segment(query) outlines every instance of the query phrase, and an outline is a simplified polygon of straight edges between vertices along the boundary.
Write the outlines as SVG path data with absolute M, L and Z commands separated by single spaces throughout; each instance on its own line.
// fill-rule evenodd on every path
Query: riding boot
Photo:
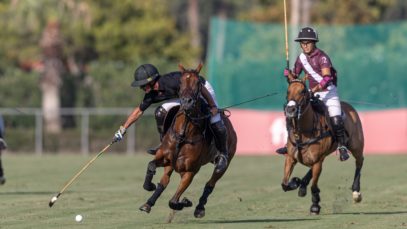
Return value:
M 157 125 L 157 129 L 159 133 L 160 137 L 160 144 L 157 146 L 153 148 L 148 149 L 147 152 L 148 153 L 152 155 L 155 155 L 157 151 L 161 146 L 162 138 L 163 140 L 164 131 L 164 127 L 165 119 L 167 115 L 168 112 L 161 106 L 159 106 L 155 111 L 155 117 Z
M 341 116 L 333 116 L 335 117 L 331 117 L 331 122 L 333 126 L 333 129 L 336 136 L 336 138 L 338 142 L 338 148 L 340 155 L 340 161 L 346 161 L 349 157 L 348 150 L 346 147 L 345 131 L 344 124 L 343 120 Z
M 214 134 L 216 147 L 219 152 L 215 160 L 216 164 L 215 171 L 217 173 L 223 173 L 226 169 L 228 165 L 228 159 L 227 138 L 227 130 L 222 120 L 211 125 Z

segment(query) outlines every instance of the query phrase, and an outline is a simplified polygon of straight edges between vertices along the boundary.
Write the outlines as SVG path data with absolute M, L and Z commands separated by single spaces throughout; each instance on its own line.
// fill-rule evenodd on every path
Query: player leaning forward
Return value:
M 180 89 L 180 84 L 181 72 L 178 71 L 160 75 L 156 67 L 150 64 L 143 64 L 136 69 L 134 75 L 133 87 L 140 87 L 145 93 L 144 99 L 138 107 L 130 114 L 125 122 L 115 134 L 114 141 L 120 141 L 125 133 L 127 128 L 139 119 L 147 108 L 154 103 L 165 102 L 155 110 L 155 116 L 158 130 L 160 134 L 160 139 L 162 140 L 164 132 L 164 126 L 165 118 L 172 108 L 180 105 L 180 101 L 178 97 L 178 93 Z M 225 171 L 227 167 L 228 160 L 227 143 L 227 131 L 225 126 L 218 111 L 215 93 L 209 82 L 202 77 L 199 78 L 203 86 L 201 93 L 211 109 L 211 128 L 214 132 L 217 148 L 220 153 L 216 159 L 216 165 L 215 172 L 219 173 Z M 159 146 L 154 149 L 147 150 L 151 154 L 155 154 Z
M 340 101 L 337 90 L 337 84 L 336 72 L 328 55 L 320 49 L 316 47 L 316 42 L 319 41 L 317 32 L 312 27 L 306 27 L 301 29 L 295 41 L 300 43 L 300 46 L 303 51 L 297 58 L 292 72 L 285 68 L 284 75 L 291 80 L 297 78 L 303 70 L 308 75 L 309 85 L 315 96 L 319 96 L 319 99 L 322 100 L 328 109 L 328 111 L 336 138 L 338 141 L 338 149 L 340 153 L 340 160 L 344 161 L 349 158 L 348 151 L 345 145 L 345 134 L 344 123 L 341 114 L 341 108 Z M 282 154 L 287 153 L 287 148 L 284 147 L 277 150 L 277 153 Z

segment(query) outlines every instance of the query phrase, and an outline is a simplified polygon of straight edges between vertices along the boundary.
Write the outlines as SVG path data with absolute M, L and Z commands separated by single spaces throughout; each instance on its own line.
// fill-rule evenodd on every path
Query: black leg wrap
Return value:
M 153 176 L 155 175 L 156 171 L 155 172 L 156 166 L 154 161 L 150 161 L 152 162 L 149 162 L 148 167 L 146 173 L 145 180 L 143 186 L 144 189 L 148 191 L 154 191 L 156 188 L 155 184 L 152 183 Z
M 154 206 L 156 201 L 160 196 L 164 190 L 165 188 L 160 182 L 159 184 L 158 182 L 157 187 L 155 191 L 152 196 L 148 199 L 147 204 L 150 206 Z
M 314 204 L 318 204 L 320 201 L 320 195 L 319 197 L 320 189 L 317 187 L 311 187 L 312 197 L 312 201 Z
M 3 177 L 4 175 L 3 167 L 2 166 L 2 161 L 0 157 L 0 177 Z
M 207 199 L 208 197 L 212 192 L 214 188 L 215 187 L 212 187 L 208 185 L 207 184 L 204 188 L 204 190 L 199 200 L 199 203 L 196 208 L 199 209 L 204 209 L 205 204 L 207 203 Z
M 354 181 L 352 187 L 352 191 L 355 191 L 360 192 L 360 184 L 361 168 L 356 168 L 355 172 Z
M 302 178 L 301 185 L 303 185 L 307 186 L 312 178 L 312 170 L 309 170 L 306 175 Z
M 305 197 L 307 193 L 307 187 L 312 177 L 312 170 L 309 170 L 306 175 L 302 178 L 298 193 L 298 196 L 303 197 Z

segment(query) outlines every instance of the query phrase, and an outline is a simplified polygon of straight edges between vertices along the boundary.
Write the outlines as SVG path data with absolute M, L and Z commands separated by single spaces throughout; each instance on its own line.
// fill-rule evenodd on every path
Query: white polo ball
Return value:
M 52 196 L 51 202 L 54 203 L 57 199 L 57 197 L 55 195 L 53 198 Z
M 77 222 L 81 222 L 83 219 L 82 215 L 79 214 L 75 216 L 75 221 Z

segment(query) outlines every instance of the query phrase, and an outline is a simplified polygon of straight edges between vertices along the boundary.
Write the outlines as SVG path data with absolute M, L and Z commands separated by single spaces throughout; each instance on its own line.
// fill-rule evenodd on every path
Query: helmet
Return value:
M 156 79 L 159 75 L 159 73 L 157 69 L 154 65 L 150 64 L 143 64 L 136 69 L 134 75 L 134 80 L 131 85 L 133 87 L 143 86 Z
M 305 27 L 300 30 L 300 31 L 297 38 L 294 40 L 298 42 L 302 41 L 307 40 L 318 42 L 319 41 L 317 32 L 312 28 L 310 27 Z

